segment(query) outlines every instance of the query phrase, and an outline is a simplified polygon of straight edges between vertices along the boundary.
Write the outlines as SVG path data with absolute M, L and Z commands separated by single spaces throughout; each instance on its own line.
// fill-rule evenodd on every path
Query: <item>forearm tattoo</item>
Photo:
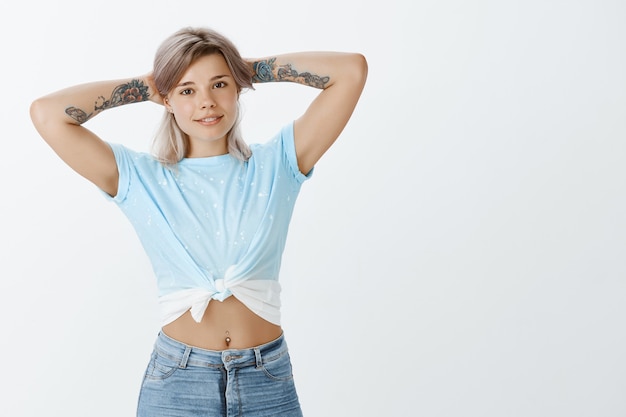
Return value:
M 99 96 L 94 104 L 94 108 L 92 112 L 88 114 L 82 109 L 71 106 L 65 109 L 65 113 L 80 124 L 84 123 L 95 115 L 104 110 L 126 104 L 134 103 L 149 100 L 148 86 L 144 84 L 142 80 L 133 80 L 127 83 L 116 86 L 108 100 L 103 96 Z
M 306 72 L 298 73 L 290 64 L 276 65 L 276 58 L 271 58 L 267 60 L 257 61 L 253 63 L 253 82 L 261 83 L 279 81 L 289 81 L 323 89 L 328 83 L 331 77 L 317 75 Z

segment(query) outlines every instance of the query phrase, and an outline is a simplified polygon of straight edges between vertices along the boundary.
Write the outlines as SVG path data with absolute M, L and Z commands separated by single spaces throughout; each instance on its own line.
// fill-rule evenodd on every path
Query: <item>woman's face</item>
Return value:
M 237 118 L 238 106 L 237 107 L 238 95 L 237 86 L 230 70 L 222 54 L 216 53 L 201 57 L 191 64 L 178 83 L 167 96 L 164 101 L 166 108 L 173 113 L 178 126 L 190 137 L 189 150 L 186 157 L 202 157 L 220 155 L 227 153 L 228 149 L 226 136 L 233 126 Z

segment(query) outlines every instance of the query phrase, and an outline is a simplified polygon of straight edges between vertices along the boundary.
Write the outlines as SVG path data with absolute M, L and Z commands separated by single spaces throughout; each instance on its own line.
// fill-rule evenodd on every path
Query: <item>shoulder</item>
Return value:
M 270 163 L 274 165 L 279 169 L 287 171 L 299 184 L 311 176 L 312 172 L 305 175 L 299 171 L 295 147 L 294 132 L 294 122 L 292 121 L 283 126 L 270 138 L 262 143 L 254 143 L 250 145 L 252 153 L 251 161 L 257 164 L 262 163 Z
M 162 163 L 157 160 L 154 156 L 146 152 L 137 151 L 117 143 L 108 143 L 114 153 L 118 165 L 141 166 L 148 168 L 162 166 Z
M 249 162 L 269 162 L 272 160 L 279 162 L 283 159 L 282 156 L 288 153 L 288 149 L 293 146 L 293 133 L 292 122 L 283 126 L 272 135 L 261 139 L 256 142 L 250 143 L 249 148 L 253 152 Z
M 253 152 L 262 153 L 279 153 L 285 151 L 286 148 L 294 147 L 294 134 L 293 121 L 283 126 L 270 137 L 256 143 L 251 143 L 250 147 Z
M 124 201 L 132 188 L 138 190 L 147 187 L 149 183 L 153 183 L 158 180 L 168 176 L 168 169 L 153 156 L 145 152 L 139 152 L 117 143 L 107 143 L 113 151 L 118 171 L 118 184 L 117 193 L 114 200 L 120 203 Z

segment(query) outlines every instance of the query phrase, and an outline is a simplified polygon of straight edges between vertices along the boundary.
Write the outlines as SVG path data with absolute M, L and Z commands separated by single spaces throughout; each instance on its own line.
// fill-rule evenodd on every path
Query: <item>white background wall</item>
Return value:
M 130 416 L 159 323 L 152 271 L 126 218 L 89 183 L 68 169 L 37 135 L 28 118 L 28 106 L 35 97 L 72 84 L 101 79 L 136 76 L 149 71 L 154 52 L 163 38 L 184 25 L 209 25 L 230 37 L 247 57 L 310 49 L 360 51 L 367 56 L 371 73 L 360 104 L 340 140 L 318 165 L 315 177 L 304 185 L 294 216 L 282 270 L 284 324 L 305 416 L 626 416 L 626 260 L 626 53 L 626 3 L 620 0 L 344 1 L 287 2 L 133 1 L 82 2 L 59 0 L 0 4 L 3 145 L 0 256 L 0 355 L 2 362 L 1 416 Z M 264 139 L 302 112 L 316 91 L 293 85 L 264 85 L 244 95 L 244 133 L 250 143 Z M 110 110 L 87 124 L 104 138 L 146 151 L 162 110 L 151 102 Z

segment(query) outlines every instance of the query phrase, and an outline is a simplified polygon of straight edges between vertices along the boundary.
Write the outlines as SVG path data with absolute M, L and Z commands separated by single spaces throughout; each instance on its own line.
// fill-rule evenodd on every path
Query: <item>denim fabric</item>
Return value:
M 291 364 L 286 343 L 283 336 L 262 346 L 240 350 L 232 349 L 221 351 L 212 351 L 189 346 L 170 338 L 161 332 L 158 336 L 141 388 L 137 413 L 137 417 L 190 417 L 194 416 L 227 417 L 239 416 L 246 417 L 301 417 L 302 415 L 293 379 Z

